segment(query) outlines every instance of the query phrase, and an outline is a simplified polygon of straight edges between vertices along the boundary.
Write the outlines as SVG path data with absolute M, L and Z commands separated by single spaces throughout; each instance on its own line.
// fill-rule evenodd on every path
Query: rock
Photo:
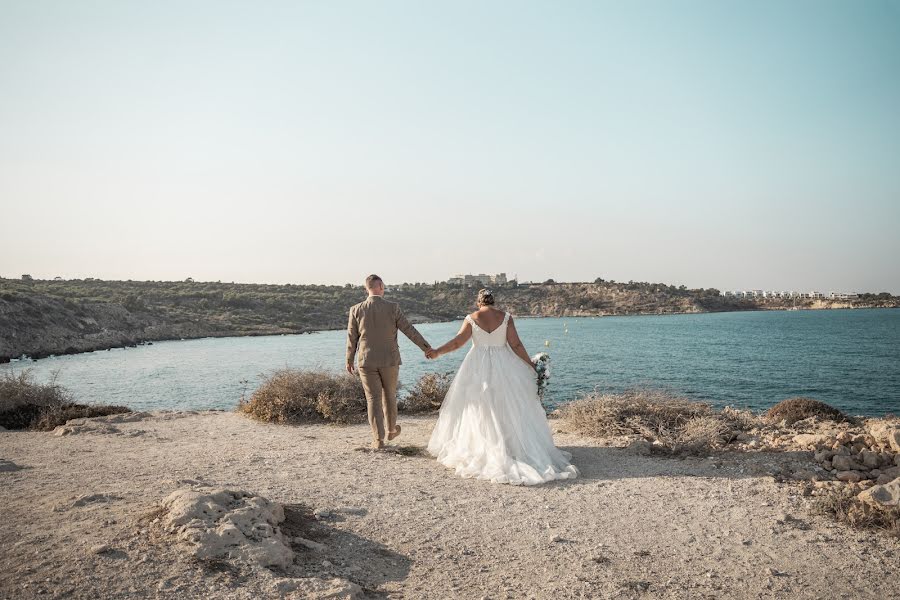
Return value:
M 278 526 L 285 518 L 282 506 L 263 497 L 243 491 L 210 488 L 204 489 L 182 488 L 169 495 L 161 504 L 167 511 L 163 519 L 165 529 L 190 546 L 193 557 L 201 559 L 225 559 L 247 564 L 267 567 L 274 566 L 285 568 L 292 564 L 294 554 L 287 544 Z
M 865 424 L 868 432 L 877 443 L 890 449 L 895 452 L 900 452 L 900 420 L 890 420 L 872 419 Z
M 272 582 L 272 588 L 276 597 L 301 598 L 311 600 L 356 600 L 364 597 L 362 588 L 358 585 L 349 581 L 338 578 L 327 580 L 312 577 L 308 578 L 279 578 Z
M 5 427 L 1 426 L 0 426 L 0 432 L 4 431 L 8 431 L 7 430 Z
M 328 548 L 323 544 L 310 540 L 300 537 L 294 537 L 293 539 L 294 543 L 301 545 L 311 550 L 318 552 L 324 551 Z
M 839 471 L 848 471 L 852 470 L 861 471 L 867 469 L 858 463 L 850 457 L 841 455 L 842 456 L 836 456 L 832 458 L 832 466 Z
M 814 447 L 820 444 L 823 444 L 829 441 L 828 436 L 820 434 L 799 434 L 794 436 L 792 441 L 797 445 L 801 447 Z
M 892 478 L 900 477 L 900 466 L 893 467 L 887 468 L 881 470 L 881 473 L 886 475 Z
M 859 471 L 851 470 L 844 471 L 839 471 L 836 476 L 838 480 L 850 483 L 856 483 L 862 480 L 862 475 Z
M 99 545 L 92 546 L 90 550 L 91 554 L 101 554 L 107 552 L 112 548 L 107 544 L 97 544 Z
M 876 485 L 860 493 L 857 498 L 863 502 L 877 508 L 895 507 L 900 506 L 900 477 L 890 482 L 885 484 Z
M 824 463 L 830 460 L 834 454 L 834 452 L 830 450 L 823 450 L 815 453 L 814 456 L 814 460 L 819 463 Z
M 885 474 L 882 474 L 877 477 L 876 484 L 881 485 L 891 482 L 894 478 L 891 477 Z
M 313 514 L 317 520 L 329 520 L 335 517 L 334 513 L 329 509 L 320 508 L 315 510 Z
M 894 456 L 893 462 L 895 466 L 900 466 L 900 453 L 899 453 Z
M 878 453 L 867 450 L 862 450 L 860 458 L 864 466 L 870 469 L 877 468 L 879 465 L 880 461 Z

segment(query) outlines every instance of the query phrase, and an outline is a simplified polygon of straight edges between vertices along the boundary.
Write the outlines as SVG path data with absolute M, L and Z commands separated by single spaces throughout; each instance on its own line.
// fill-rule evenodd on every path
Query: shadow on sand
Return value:
M 812 470 L 815 466 L 810 452 L 789 451 L 785 452 L 762 451 L 758 452 L 715 452 L 699 456 L 682 457 L 659 453 L 642 455 L 628 448 L 581 446 L 560 446 L 561 450 L 571 453 L 572 463 L 578 467 L 581 477 L 570 483 L 633 478 L 668 477 L 705 477 L 739 479 L 764 477 L 789 478 L 791 474 L 799 470 Z M 559 485 L 566 485 L 566 481 L 560 481 Z
M 324 578 L 338 576 L 353 582 L 362 587 L 367 598 L 388 598 L 388 593 L 378 589 L 385 583 L 404 580 L 408 576 L 412 562 L 409 558 L 392 550 L 381 544 L 316 519 L 309 507 L 299 504 L 284 505 L 285 519 L 281 526 L 282 533 L 291 538 L 300 537 L 313 543 L 315 550 L 296 542 L 291 544 L 295 554 L 294 569 L 305 574 L 323 570 L 323 562 L 331 563 L 334 567 L 324 568 L 326 572 L 318 575 Z M 337 514 L 329 516 L 329 520 L 340 521 L 344 519 Z

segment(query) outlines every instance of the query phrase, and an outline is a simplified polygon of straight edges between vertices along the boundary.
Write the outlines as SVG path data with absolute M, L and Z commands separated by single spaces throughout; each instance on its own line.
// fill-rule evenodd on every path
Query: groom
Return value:
M 349 311 L 346 369 L 352 376 L 354 360 L 358 350 L 358 369 L 367 399 L 368 419 L 374 436 L 373 447 L 379 449 L 384 446 L 385 432 L 385 419 L 387 423 L 387 439 L 391 440 L 400 435 L 401 428 L 397 423 L 397 401 L 396 396 L 401 359 L 397 339 L 397 329 L 401 331 L 424 352 L 431 351 L 431 346 L 406 318 L 398 304 L 384 300 L 384 284 L 380 276 L 372 274 L 366 278 L 365 286 L 369 294 L 366 300 L 353 306 Z

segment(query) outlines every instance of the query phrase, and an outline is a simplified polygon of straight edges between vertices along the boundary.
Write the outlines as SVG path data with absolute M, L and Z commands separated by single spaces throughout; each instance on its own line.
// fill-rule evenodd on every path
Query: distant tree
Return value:
M 600 284 L 605 283 L 605 280 L 603 278 L 599 277 L 597 277 L 594 281 L 595 284 Z
M 194 279 L 191 277 L 189 277 L 185 279 L 185 283 L 194 283 Z
M 21 276 L 21 280 L 26 281 L 33 281 L 33 277 L 29 274 L 24 274 L 22 275 Z
M 553 285 L 557 283 L 551 278 L 552 279 L 548 279 L 543 282 L 544 285 Z

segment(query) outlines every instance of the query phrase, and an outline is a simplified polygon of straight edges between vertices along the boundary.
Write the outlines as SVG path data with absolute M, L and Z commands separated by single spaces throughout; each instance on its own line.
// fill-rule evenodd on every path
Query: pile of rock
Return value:
M 900 477 L 900 420 L 870 419 L 859 425 L 825 423 L 818 426 L 817 431 L 794 434 L 785 446 L 789 449 L 814 451 L 813 460 L 836 480 L 848 483 L 872 482 L 882 485 Z
M 175 537 L 191 556 L 198 559 L 229 562 L 242 570 L 249 569 L 260 582 L 271 590 L 272 597 L 318 600 L 356 599 L 363 596 L 362 588 L 354 582 L 327 574 L 323 577 L 308 576 L 294 565 L 295 550 L 306 549 L 319 552 L 326 550 L 325 545 L 286 534 L 282 529 L 285 519 L 284 506 L 259 495 L 244 491 L 216 488 L 199 481 L 183 480 L 178 483 L 189 484 L 169 495 L 162 503 L 163 512 L 158 521 L 168 535 Z
M 208 488 L 204 489 L 184 488 L 171 493 L 161 504 L 166 511 L 163 521 L 165 529 L 187 544 L 193 556 L 202 559 L 212 559 L 229 560 L 254 566 L 287 568 L 292 562 L 294 555 L 278 526 L 285 518 L 282 506 L 267 499 L 244 491 Z

